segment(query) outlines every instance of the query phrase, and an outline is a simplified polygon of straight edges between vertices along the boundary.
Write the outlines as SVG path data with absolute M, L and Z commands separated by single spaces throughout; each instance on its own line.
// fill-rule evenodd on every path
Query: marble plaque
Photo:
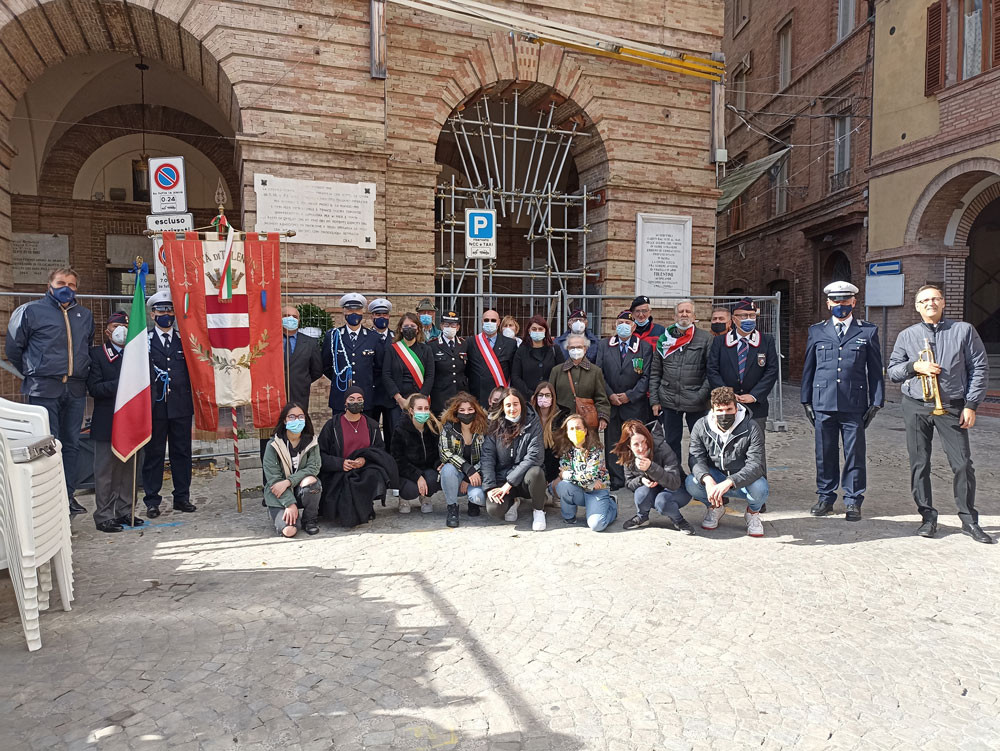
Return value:
M 295 230 L 296 234 L 288 242 L 327 245 L 352 246 L 364 249 L 374 249 L 376 240 L 374 222 L 376 187 L 374 183 L 341 183 L 283 178 L 265 174 L 255 174 L 255 190 L 257 201 L 256 232 Z

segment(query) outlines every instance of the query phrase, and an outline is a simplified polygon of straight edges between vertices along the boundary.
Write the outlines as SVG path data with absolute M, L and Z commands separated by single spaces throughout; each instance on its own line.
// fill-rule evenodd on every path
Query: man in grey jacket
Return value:
M 709 506 L 709 510 L 702 523 L 702 529 L 715 529 L 725 514 L 724 498 L 747 501 L 745 518 L 748 536 L 763 537 L 764 531 L 759 512 L 769 496 L 769 487 L 765 475 L 764 433 L 745 406 L 737 402 L 733 389 L 729 387 L 718 387 L 711 392 L 711 412 L 697 422 L 692 432 L 689 456 L 693 472 L 686 478 L 685 487 L 693 498 Z
M 889 361 L 888 374 L 893 383 L 902 383 L 903 410 L 911 472 L 911 491 L 923 520 L 916 534 L 933 538 L 937 528 L 937 512 L 932 506 L 930 463 L 933 433 L 937 430 L 954 476 L 954 493 L 963 532 L 978 542 L 990 544 L 997 542 L 980 527 L 974 503 L 976 485 L 968 432 L 976 423 L 976 411 L 985 396 L 988 380 L 988 359 L 982 340 L 972 324 L 944 318 L 945 301 L 943 292 L 937 285 L 924 285 L 916 293 L 916 309 L 922 320 L 899 333 Z M 925 399 L 922 377 L 926 377 L 928 384 L 936 377 L 943 409 L 942 414 L 934 414 L 934 398 Z M 922 360 L 919 353 L 929 347 L 934 355 L 934 363 Z
M 90 347 L 95 332 L 91 311 L 75 302 L 79 276 L 72 268 L 60 268 L 49 272 L 49 287 L 45 296 L 22 305 L 13 312 L 9 321 L 6 342 L 7 359 L 24 377 L 21 390 L 31 404 L 45 407 L 48 412 L 50 432 L 62 443 L 62 458 L 71 516 L 87 511 L 74 498 L 80 435 L 86 404 L 86 388 L 90 365 Z

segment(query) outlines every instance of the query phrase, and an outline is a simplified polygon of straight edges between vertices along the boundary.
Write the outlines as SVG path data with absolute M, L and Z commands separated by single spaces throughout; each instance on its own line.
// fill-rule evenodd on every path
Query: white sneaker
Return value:
M 707 512 L 701 524 L 702 528 L 708 530 L 713 530 L 717 528 L 721 519 L 725 516 L 726 512 L 725 505 L 717 507 L 710 507 Z
M 745 518 L 747 526 L 747 535 L 753 537 L 764 537 L 764 530 L 759 512 L 752 512 L 748 510 L 745 514 Z
M 421 504 L 421 512 L 426 514 L 428 513 L 432 513 L 433 509 L 433 504 L 429 501 L 422 501 Z
M 391 493 L 394 497 L 398 497 L 399 495 L 399 490 L 394 488 L 392 490 L 391 488 Z
M 508 522 L 516 522 L 518 517 L 518 511 L 520 503 L 520 499 L 516 499 L 510 509 L 504 514 L 504 520 Z
M 544 510 L 533 510 L 533 516 L 532 531 L 544 531 L 546 528 L 546 516 Z
M 399 513 L 404 514 L 410 513 L 411 509 L 410 501 L 401 498 L 398 503 L 399 503 L 398 508 Z

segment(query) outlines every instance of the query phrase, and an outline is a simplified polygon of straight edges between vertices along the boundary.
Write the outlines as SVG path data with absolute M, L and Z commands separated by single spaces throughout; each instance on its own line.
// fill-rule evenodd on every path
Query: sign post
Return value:
M 465 208 L 465 256 L 467 260 L 475 259 L 477 263 L 477 319 L 481 320 L 484 309 L 483 296 L 483 260 L 495 260 L 497 256 L 497 232 L 496 211 L 492 209 L 477 209 Z
M 886 363 L 886 350 L 888 339 L 888 307 L 898 307 L 903 305 L 905 278 L 901 268 L 901 260 L 870 262 L 867 268 L 868 274 L 866 279 L 865 298 L 867 307 L 878 306 L 882 307 L 882 347 L 883 363 Z
M 151 213 L 156 214 L 172 214 L 185 213 L 187 209 L 184 157 L 178 157 L 149 158 L 148 167 L 150 186 Z
M 147 215 L 147 229 L 157 232 L 165 232 L 193 230 L 194 226 L 193 214 L 189 213 L 181 214 L 155 214 Z M 154 235 L 153 240 L 155 277 L 156 281 L 156 290 L 160 291 L 169 288 L 166 259 L 164 255 L 162 237 Z

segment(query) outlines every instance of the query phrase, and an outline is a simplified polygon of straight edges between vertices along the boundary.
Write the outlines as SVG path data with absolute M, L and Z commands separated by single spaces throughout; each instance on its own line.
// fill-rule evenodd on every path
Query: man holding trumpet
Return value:
M 988 359 L 981 337 L 971 324 L 944 318 L 945 301 L 942 288 L 928 283 L 916 292 L 916 310 L 923 321 L 899 332 L 889 361 L 888 374 L 893 383 L 902 383 L 903 410 L 911 472 L 911 490 L 923 521 L 916 533 L 924 537 L 934 537 L 937 527 L 937 513 L 932 504 L 930 470 L 933 432 L 937 429 L 954 476 L 954 493 L 963 532 L 978 542 L 990 544 L 997 542 L 980 527 L 974 503 L 976 485 L 968 432 L 975 425 L 977 408 L 985 396 L 988 380 Z

